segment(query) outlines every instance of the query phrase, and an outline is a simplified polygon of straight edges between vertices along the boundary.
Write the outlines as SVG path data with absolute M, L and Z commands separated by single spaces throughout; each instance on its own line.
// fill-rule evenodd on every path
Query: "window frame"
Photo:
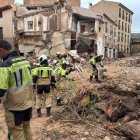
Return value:
M 28 30 L 33 30 L 33 21 L 28 21 L 27 24 Z M 31 22 L 32 24 L 32 29 L 31 26 Z

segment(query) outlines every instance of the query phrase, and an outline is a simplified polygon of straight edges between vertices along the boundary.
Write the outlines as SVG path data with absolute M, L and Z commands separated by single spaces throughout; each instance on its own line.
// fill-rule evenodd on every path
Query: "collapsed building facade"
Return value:
M 67 31 L 70 27 L 66 27 L 67 22 L 66 21 L 69 16 L 67 16 L 69 12 L 61 12 L 59 8 L 56 7 L 60 5 L 47 5 L 43 6 L 39 5 L 35 6 L 34 4 L 34 6 L 18 7 L 17 10 L 17 14 L 20 15 L 17 19 L 17 25 L 16 29 L 18 38 L 19 46 L 20 51 L 26 53 L 34 50 L 38 56 L 40 53 L 44 53 L 44 52 L 50 55 L 54 55 L 58 50 L 63 53 L 66 53 L 66 49 L 70 46 L 70 40 L 66 41 L 66 40 L 71 38 L 70 33 L 71 32 Z M 38 7 L 42 8 L 38 10 Z M 29 12 L 30 10 L 35 12 Z M 26 14 L 21 14 L 24 13 Z
M 21 52 L 26 53 L 34 51 L 37 56 L 43 53 L 54 56 L 58 50 L 63 53 L 63 54 L 72 49 L 76 49 L 79 54 L 84 52 L 88 53 L 102 54 L 108 57 L 117 57 L 117 47 L 113 46 L 112 50 L 105 49 L 105 36 L 108 36 L 105 32 L 105 27 L 104 20 L 108 20 L 112 26 L 112 30 L 111 35 L 109 35 L 112 39 L 109 40 L 108 43 L 113 43 L 114 40 L 115 44 L 117 39 L 117 34 L 112 32 L 117 30 L 117 25 L 108 17 L 104 15 L 100 15 L 87 9 L 82 8 L 78 7 L 68 6 L 67 3 L 62 3 L 60 1 L 50 5 L 25 5 L 17 6 L 17 14 L 15 30 L 17 38 L 18 45 Z

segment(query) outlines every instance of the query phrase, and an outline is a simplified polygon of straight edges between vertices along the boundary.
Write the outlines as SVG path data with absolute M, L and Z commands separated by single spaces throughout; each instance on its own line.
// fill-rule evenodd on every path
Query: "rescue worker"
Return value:
M 61 81 L 65 79 L 65 80 L 69 80 L 70 79 L 66 76 L 72 71 L 74 71 L 74 69 L 70 68 L 69 70 L 65 69 L 67 68 L 67 64 L 65 60 L 62 64 L 61 62 L 61 65 L 57 65 L 59 66 L 55 69 L 54 73 L 56 78 L 56 80 L 59 85 Z M 64 104 L 60 94 L 58 92 L 57 94 L 57 105 L 59 106 Z M 57 84 L 56 87 L 58 86 Z
M 46 115 L 48 118 L 51 114 L 51 100 L 52 102 L 51 88 L 54 88 L 55 86 L 55 82 L 54 71 L 50 66 L 49 68 L 48 59 L 46 55 L 41 55 L 39 58 L 39 60 L 40 66 L 35 68 L 33 71 L 32 76 L 33 74 L 33 83 L 37 85 L 33 87 L 37 87 L 36 102 L 37 109 L 37 113 L 38 117 L 41 117 L 41 108 L 44 97 L 43 95 L 45 94 L 45 101 L 46 111 Z
M 96 63 L 100 64 L 101 67 L 104 67 L 102 57 L 103 59 L 103 55 L 98 55 L 100 56 L 92 57 L 90 60 L 90 64 L 92 65 L 93 71 L 91 75 L 90 76 L 90 82 L 92 82 L 93 78 L 94 74 L 95 75 L 94 79 L 98 82 L 100 82 L 99 78 L 98 77 L 98 70 L 96 65 L 98 64 Z
M 5 111 L 5 118 L 9 133 L 9 137 L 13 139 L 14 140 L 31 140 L 32 138 L 30 124 L 31 115 L 32 113 L 33 99 L 32 84 L 33 86 L 32 79 L 30 66 L 30 62 L 26 60 L 26 58 L 22 56 L 17 52 L 16 51 L 12 51 L 12 46 L 8 42 L 4 40 L 0 40 L 0 56 L 3 60 L 4 61 L 0 63 L 0 98 L 2 98 Z
M 64 62 L 65 61 L 66 61 L 62 54 L 59 52 L 57 52 L 56 55 L 57 59 L 56 60 L 56 64 L 60 64 Z

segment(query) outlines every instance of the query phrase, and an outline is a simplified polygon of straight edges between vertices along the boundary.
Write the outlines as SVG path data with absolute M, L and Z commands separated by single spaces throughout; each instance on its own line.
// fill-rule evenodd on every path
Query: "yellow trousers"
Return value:
M 7 126 L 8 126 L 8 130 L 10 134 L 10 136 L 12 139 L 13 140 L 32 140 L 32 136 L 31 132 L 30 121 L 25 121 L 19 125 L 16 126 L 15 124 L 15 120 L 14 115 L 11 111 L 7 110 L 5 110 L 5 118 Z
M 36 105 L 37 109 L 41 108 L 41 106 L 45 105 L 46 107 L 50 107 L 52 103 L 52 94 L 50 93 L 47 93 L 43 94 L 36 94 Z

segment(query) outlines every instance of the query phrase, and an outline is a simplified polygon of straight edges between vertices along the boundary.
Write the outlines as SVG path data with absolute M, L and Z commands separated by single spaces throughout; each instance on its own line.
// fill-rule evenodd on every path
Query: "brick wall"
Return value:
M 24 3 L 27 4 L 52 4 L 58 0 L 24 0 Z M 79 6 L 80 8 L 80 0 L 67 0 L 67 4 L 73 6 Z

